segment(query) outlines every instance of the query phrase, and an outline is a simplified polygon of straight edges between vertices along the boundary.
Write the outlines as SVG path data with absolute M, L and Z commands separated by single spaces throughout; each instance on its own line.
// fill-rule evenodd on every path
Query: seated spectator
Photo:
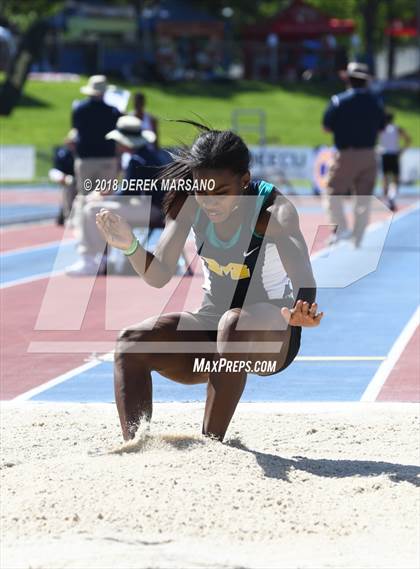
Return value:
M 119 118 L 115 129 L 106 134 L 106 139 L 114 141 L 118 144 L 118 151 L 130 153 L 131 157 L 126 170 L 126 175 L 122 184 L 130 189 L 107 194 L 93 200 L 86 200 L 80 213 L 79 242 L 78 251 L 81 256 L 80 260 L 66 269 L 66 273 L 73 276 L 98 274 L 104 274 L 106 267 L 106 259 L 104 255 L 105 243 L 96 226 L 96 215 L 103 207 L 124 217 L 134 227 L 146 227 L 159 224 L 161 218 L 160 199 L 153 195 L 151 201 L 141 189 L 138 184 L 129 185 L 130 180 L 141 180 L 152 179 L 157 175 L 158 167 L 162 165 L 161 154 L 148 146 L 156 140 L 155 135 L 152 131 L 145 129 L 141 120 L 136 117 L 127 115 Z
M 65 221 L 69 218 L 71 212 L 74 199 L 77 193 L 76 184 L 74 174 L 74 166 L 75 144 L 77 137 L 77 129 L 71 129 L 64 140 L 64 145 L 56 149 L 54 153 L 53 167 L 49 172 L 49 178 L 51 182 L 57 183 L 62 186 L 62 203 L 56 220 L 58 225 L 63 225 Z

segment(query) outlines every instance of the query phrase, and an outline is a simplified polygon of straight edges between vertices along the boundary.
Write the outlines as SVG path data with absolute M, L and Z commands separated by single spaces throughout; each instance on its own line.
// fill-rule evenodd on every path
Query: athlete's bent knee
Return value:
M 130 353 L 134 353 L 141 357 L 147 356 L 146 352 L 142 352 L 140 347 L 141 343 L 148 341 L 152 341 L 152 330 L 144 330 L 133 328 L 126 328 L 121 330 L 118 336 L 116 345 L 115 356 L 118 357 L 124 354 Z

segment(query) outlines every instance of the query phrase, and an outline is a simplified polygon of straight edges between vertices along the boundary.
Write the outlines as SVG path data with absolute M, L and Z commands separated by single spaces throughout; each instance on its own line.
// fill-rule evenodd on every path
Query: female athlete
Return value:
M 116 345 L 114 379 L 116 401 L 124 439 L 132 439 L 142 421 L 150 421 L 152 414 L 152 371 L 156 371 L 168 379 L 185 384 L 208 383 L 202 433 L 222 441 L 245 386 L 248 370 L 263 376 L 264 361 L 274 363 L 271 373 L 278 373 L 287 367 L 297 355 L 300 346 L 301 328 L 318 326 L 324 314 L 318 312 L 315 296 L 316 290 L 307 248 L 301 232 L 296 208 L 271 184 L 261 180 L 252 180 L 249 173 L 250 154 L 243 140 L 233 132 L 212 130 L 191 122 L 202 130 L 191 148 L 180 152 L 165 170 L 161 178 L 179 181 L 191 180 L 195 192 L 170 190 L 165 197 L 165 228 L 153 253 L 146 250 L 138 243 L 129 224 L 121 217 L 103 208 L 97 215 L 97 226 L 109 244 L 124 251 L 136 272 L 152 287 L 163 287 L 176 272 L 177 262 L 192 228 L 204 273 L 204 297 L 201 307 L 193 312 L 168 313 L 148 319 L 121 332 Z

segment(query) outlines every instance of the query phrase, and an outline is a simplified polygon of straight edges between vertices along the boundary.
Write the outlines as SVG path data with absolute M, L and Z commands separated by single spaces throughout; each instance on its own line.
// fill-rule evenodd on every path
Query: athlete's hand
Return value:
M 96 215 L 96 224 L 99 230 L 109 245 L 124 250 L 129 248 L 133 240 L 133 233 L 130 226 L 122 217 L 103 208 Z
M 290 326 L 313 327 L 318 326 L 323 316 L 323 312 L 317 312 L 318 307 L 316 303 L 309 305 L 309 303 L 298 300 L 294 308 L 290 309 L 284 306 L 281 310 L 282 315 Z

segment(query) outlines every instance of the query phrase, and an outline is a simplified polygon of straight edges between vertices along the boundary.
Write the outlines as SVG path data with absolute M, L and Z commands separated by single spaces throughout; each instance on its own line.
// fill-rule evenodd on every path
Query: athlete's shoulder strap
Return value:
M 275 188 L 274 185 L 264 180 L 259 179 L 252 182 L 251 183 L 253 186 L 252 190 L 256 196 L 255 210 L 251 222 L 251 227 L 253 232 L 255 236 L 260 237 L 262 236 L 255 232 L 255 228 L 257 220 L 262 208 L 269 197 Z

